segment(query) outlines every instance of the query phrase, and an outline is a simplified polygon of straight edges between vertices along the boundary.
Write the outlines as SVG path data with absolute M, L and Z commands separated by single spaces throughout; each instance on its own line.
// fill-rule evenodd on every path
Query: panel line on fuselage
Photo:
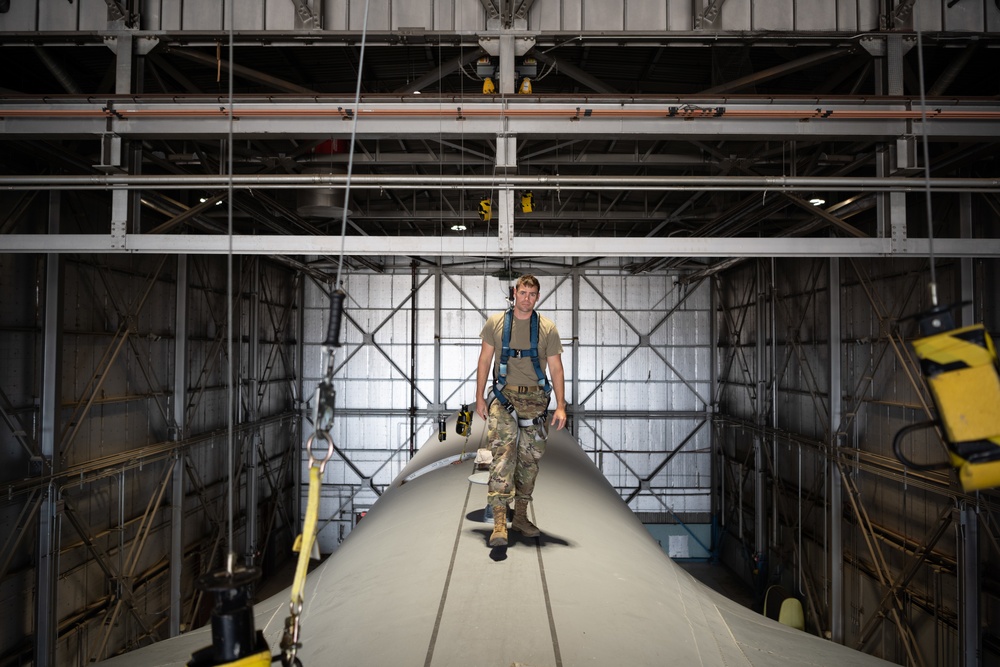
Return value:
M 542 554 L 541 544 L 538 538 L 535 538 L 535 544 L 541 580 L 541 586 L 544 599 L 549 626 L 555 662 L 555 667 L 562 667 L 562 660 L 551 602 L 548 586 L 545 574 L 545 569 Z
M 467 512 L 473 484 L 470 481 L 467 485 L 467 493 L 460 513 L 448 570 L 442 591 L 434 626 L 428 647 L 425 660 L 425 667 L 431 667 L 435 647 L 447 599 L 449 588 L 453 573 L 460 541 L 462 535 L 465 518 Z

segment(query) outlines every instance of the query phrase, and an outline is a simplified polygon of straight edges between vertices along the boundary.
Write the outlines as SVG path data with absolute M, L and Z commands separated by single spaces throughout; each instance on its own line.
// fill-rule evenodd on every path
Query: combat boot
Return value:
M 528 519 L 527 512 L 528 501 L 519 499 L 515 501 L 515 512 L 511 524 L 511 529 L 519 531 L 524 537 L 535 537 L 539 535 L 541 531 Z
M 506 505 L 503 505 L 498 508 L 494 507 L 494 529 L 490 537 L 489 544 L 490 547 L 500 547 L 507 546 L 508 542 L 507 537 L 507 523 L 506 519 L 507 509 Z

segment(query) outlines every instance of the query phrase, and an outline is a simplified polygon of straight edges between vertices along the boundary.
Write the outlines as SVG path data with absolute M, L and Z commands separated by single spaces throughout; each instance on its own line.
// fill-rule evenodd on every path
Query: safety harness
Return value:
M 513 404 L 502 392 L 507 383 L 507 363 L 510 358 L 530 358 L 538 381 L 538 385 L 544 392 L 548 401 L 552 387 L 541 368 L 538 350 L 539 326 L 539 316 L 536 312 L 532 312 L 530 320 L 530 347 L 526 349 L 515 349 L 510 347 L 510 341 L 513 322 L 513 309 L 508 309 L 505 313 L 498 372 L 495 376 L 492 391 L 494 397 L 522 428 L 546 424 L 547 409 L 535 418 L 529 419 L 523 419 L 519 417 Z

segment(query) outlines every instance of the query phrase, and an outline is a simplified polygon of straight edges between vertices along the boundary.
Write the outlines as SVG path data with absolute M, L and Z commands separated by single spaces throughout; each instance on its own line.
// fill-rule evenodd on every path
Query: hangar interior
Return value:
M 0 665 L 75 665 L 98 661 L 205 624 L 211 605 L 194 580 L 220 566 L 229 550 L 270 577 L 288 566 L 304 509 L 306 444 L 314 433 L 315 388 L 330 372 L 337 392 L 331 435 L 337 451 L 324 475 L 318 539 L 323 554 L 333 553 L 414 453 L 474 395 L 480 329 L 486 315 L 503 309 L 510 276 L 534 273 L 543 285 L 538 309 L 557 323 L 563 340 L 571 432 L 615 489 L 675 559 L 721 563 L 751 585 L 758 602 L 773 585 L 803 602 L 807 631 L 903 665 L 1000 665 L 1000 494 L 993 488 L 965 491 L 952 469 L 920 470 L 900 464 L 891 445 L 899 429 L 932 419 L 936 410 L 913 348 L 920 312 L 952 304 L 956 323 L 997 331 L 1000 242 L 1000 4 L 989 0 L 319 0 L 0 0 L 0 453 L 0 533 Z M 918 463 L 946 461 L 946 444 L 933 428 L 905 439 L 906 456 Z M 339 287 L 347 293 L 342 348 L 325 364 L 330 296 Z

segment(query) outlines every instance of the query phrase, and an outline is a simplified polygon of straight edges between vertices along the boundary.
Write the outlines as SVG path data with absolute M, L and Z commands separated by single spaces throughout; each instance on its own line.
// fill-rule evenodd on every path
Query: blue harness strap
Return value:
M 532 312 L 530 323 L 530 347 L 526 349 L 511 349 L 510 344 L 511 331 L 513 322 L 513 309 L 508 309 L 505 313 L 498 372 L 493 384 L 492 392 L 501 405 L 516 419 L 521 426 L 530 426 L 539 418 L 544 422 L 545 414 L 534 420 L 519 420 L 513 405 L 502 392 L 506 385 L 507 371 L 507 363 L 510 358 L 530 358 L 538 380 L 538 386 L 548 395 L 551 391 L 551 386 L 540 365 L 538 349 L 539 319 L 537 312 Z M 521 425 L 522 421 L 529 422 Z

